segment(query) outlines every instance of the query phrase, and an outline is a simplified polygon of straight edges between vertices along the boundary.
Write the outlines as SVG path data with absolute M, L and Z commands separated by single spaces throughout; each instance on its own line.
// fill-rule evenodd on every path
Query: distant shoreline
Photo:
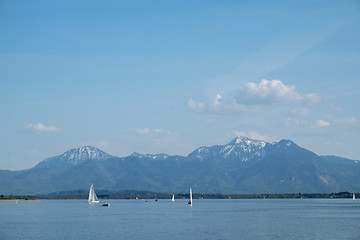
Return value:
M 346 198 L 352 198 L 355 193 L 355 197 L 360 199 L 360 193 L 344 192 L 339 192 L 335 193 L 273 193 L 251 194 L 222 194 L 218 193 L 212 194 L 193 193 L 193 199 L 307 199 Z M 172 197 L 173 193 L 165 193 L 142 191 L 133 191 L 131 190 L 115 191 L 100 190 L 96 192 L 98 198 L 102 200 L 111 199 L 169 199 Z M 41 199 L 81 199 L 85 200 L 88 199 L 88 192 L 85 190 L 79 190 L 75 191 L 68 191 L 48 194 L 34 195 L 28 196 L 14 195 L 6 196 L 2 195 L 0 201 L 35 201 Z M 177 199 L 189 199 L 189 193 L 174 193 L 175 197 Z
M 313 199 L 340 198 L 352 198 L 353 193 L 347 192 L 340 192 L 336 193 L 300 193 L 264 194 L 205 194 L 197 193 L 193 194 L 193 199 L 308 199 L 315 198 Z M 111 199 L 170 199 L 173 194 L 167 193 L 144 192 L 134 191 L 121 191 L 117 192 L 101 191 L 97 191 L 97 197 L 102 200 Z M 37 199 L 87 199 L 88 195 L 86 191 L 79 193 L 78 191 L 74 192 L 70 191 L 69 192 L 55 193 L 47 195 L 39 195 L 31 196 Z M 176 199 L 188 199 L 189 194 L 185 193 L 174 193 Z M 360 198 L 360 193 L 355 193 L 356 198 Z
M 17 201 L 15 202 L 22 201 L 39 201 L 36 199 L 26 199 L 28 200 L 24 199 L 0 199 L 0 201 Z

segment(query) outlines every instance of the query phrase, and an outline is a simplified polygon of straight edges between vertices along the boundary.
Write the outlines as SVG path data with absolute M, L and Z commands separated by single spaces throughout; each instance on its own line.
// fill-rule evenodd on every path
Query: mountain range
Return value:
M 87 146 L 70 150 L 58 156 L 47 158 L 31 169 L 15 171 L 0 170 L 0 194 L 21 194 L 25 195 L 46 194 L 54 192 L 88 189 L 92 183 L 96 189 L 111 190 L 132 190 L 162 192 L 187 192 L 190 185 L 195 192 L 202 193 L 308 193 L 349 191 L 350 192 L 360 191 L 360 162 L 335 156 L 320 156 L 299 146 L 290 140 L 282 140 L 273 143 L 241 137 L 237 137 L 227 144 L 208 147 L 201 147 L 195 150 L 187 156 L 171 156 L 167 154 L 146 154 L 134 153 L 126 157 L 119 157 L 113 156 L 91 146 Z

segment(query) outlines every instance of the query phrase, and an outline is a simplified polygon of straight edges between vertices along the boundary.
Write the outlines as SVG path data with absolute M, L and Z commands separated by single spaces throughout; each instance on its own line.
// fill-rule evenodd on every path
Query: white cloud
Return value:
M 224 100 L 222 96 L 219 94 L 217 94 L 213 102 L 206 104 L 200 102 L 196 102 L 192 99 L 189 100 L 187 105 L 190 110 L 194 110 L 195 111 L 208 113 L 223 114 L 237 112 L 242 112 L 247 111 L 250 109 L 248 107 L 242 104 L 237 104 L 234 100 L 230 101 Z
M 60 131 L 61 130 L 57 127 L 53 126 L 45 126 L 44 124 L 40 123 L 35 124 L 31 123 L 26 125 L 25 124 L 25 129 L 31 131 L 42 133 L 48 133 L 53 132 L 55 133 Z
M 216 106 L 220 105 L 221 104 L 222 96 L 219 94 L 218 93 L 214 101 L 213 105 Z
M 190 109 L 194 110 L 203 111 L 205 107 L 205 104 L 197 102 L 196 102 L 192 99 L 191 98 L 188 102 L 188 104 L 187 104 Z
M 331 125 L 330 122 L 325 121 L 320 119 L 312 121 L 304 120 L 300 119 L 288 118 L 287 119 L 285 122 L 285 126 L 288 127 L 292 127 L 299 128 L 305 130 L 312 130 L 330 126 Z
M 173 134 L 169 131 L 164 130 L 160 129 L 152 129 L 145 127 L 146 128 L 135 129 L 135 132 L 139 134 L 145 134 L 143 135 L 152 134 L 160 134 L 171 135 Z
M 315 125 L 313 126 L 321 128 L 324 127 L 330 126 L 330 123 L 324 120 L 318 119 L 320 120 L 316 120 L 315 123 Z
M 298 93 L 296 90 L 296 86 L 292 85 L 285 85 L 282 81 L 278 80 L 270 80 L 262 79 L 259 83 L 249 82 L 240 88 L 236 97 L 236 102 L 244 104 L 261 104 L 282 103 L 286 104 L 290 103 L 307 104 L 313 104 L 318 102 L 320 97 L 316 94 L 310 93 L 306 94 Z
M 251 139 L 258 140 L 266 141 L 267 142 L 271 142 L 276 140 L 271 137 L 264 135 L 258 133 L 253 131 L 248 132 L 236 131 L 237 130 L 233 131 L 233 132 L 236 137 L 247 137 Z
M 135 129 L 135 132 L 141 134 L 146 134 L 150 133 L 150 129 L 148 128 L 144 128 L 140 129 Z
M 317 94 L 312 93 L 304 94 L 297 92 L 295 86 L 285 85 L 281 80 L 270 80 L 262 79 L 259 83 L 251 82 L 246 83 L 245 85 L 239 88 L 233 96 L 223 96 L 218 93 L 212 102 L 208 103 L 197 102 L 192 99 L 189 100 L 187 104 L 188 108 L 195 111 L 208 113 L 223 114 L 238 112 L 244 112 L 258 109 L 269 104 L 280 104 L 285 106 L 298 107 L 291 110 L 293 114 L 307 115 L 309 113 L 309 109 L 303 105 L 309 106 L 318 102 L 320 98 Z

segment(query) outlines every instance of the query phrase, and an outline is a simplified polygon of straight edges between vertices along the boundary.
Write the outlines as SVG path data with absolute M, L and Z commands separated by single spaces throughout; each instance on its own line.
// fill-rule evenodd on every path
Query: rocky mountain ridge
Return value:
M 308 193 L 321 192 L 360 191 L 360 166 L 357 162 L 347 159 L 331 156 L 320 156 L 299 146 L 290 140 L 282 140 L 278 142 L 272 143 L 242 137 L 233 139 L 229 144 L 206 147 L 201 147 L 195 150 L 187 156 L 172 156 L 165 154 L 146 154 L 134 153 L 126 157 L 116 157 L 90 146 L 70 150 L 61 155 L 46 159 L 33 168 L 21 171 L 6 171 L 0 170 L 0 194 L 44 194 L 54 192 L 87 189 L 93 183 L 98 189 L 109 190 L 133 190 L 163 192 L 186 192 L 190 185 L 195 192 L 210 193 Z

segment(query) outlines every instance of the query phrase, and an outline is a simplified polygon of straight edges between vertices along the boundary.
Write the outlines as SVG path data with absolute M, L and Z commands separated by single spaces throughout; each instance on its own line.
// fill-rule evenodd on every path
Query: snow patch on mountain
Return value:
M 164 153 L 158 154 L 143 154 L 136 152 L 135 152 L 130 155 L 130 156 L 134 157 L 143 158 L 148 158 L 156 160 L 161 160 L 166 159 L 170 157 L 169 155 Z
M 220 154 L 224 156 L 225 158 L 236 157 L 241 159 L 241 161 L 248 161 L 248 160 L 261 157 L 263 150 L 267 145 L 272 144 L 264 141 L 258 140 L 253 140 L 246 137 L 236 137 L 236 138 L 232 140 L 229 144 L 226 145 L 221 149 Z
M 259 140 L 253 140 L 246 137 L 236 137 L 229 143 L 225 145 L 219 145 L 211 147 L 201 147 L 197 149 L 188 156 L 195 159 L 202 160 L 212 158 L 218 158 L 233 159 L 235 158 L 239 160 L 244 162 L 255 159 L 260 159 L 264 151 L 263 149 L 267 146 L 274 144 Z

